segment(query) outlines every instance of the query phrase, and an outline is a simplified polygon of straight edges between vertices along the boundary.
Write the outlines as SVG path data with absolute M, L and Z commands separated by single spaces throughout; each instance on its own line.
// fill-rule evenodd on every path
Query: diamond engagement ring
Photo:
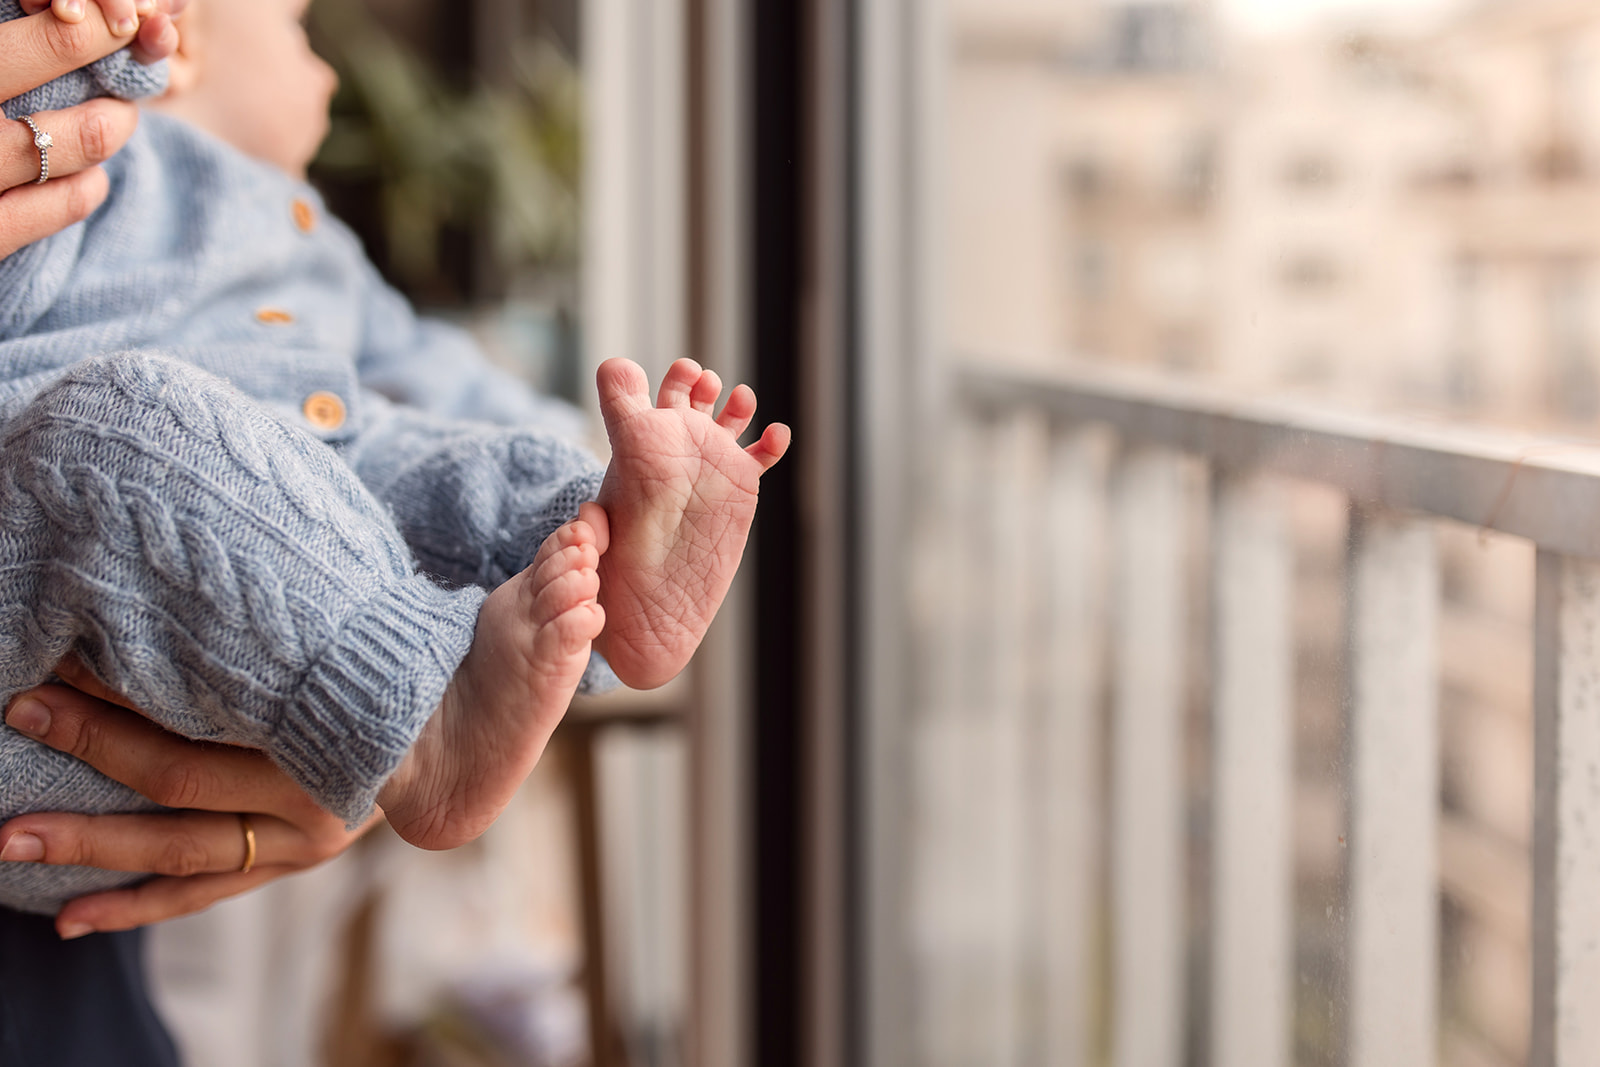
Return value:
M 31 116 L 23 116 L 20 121 L 24 122 L 32 131 L 34 136 L 34 145 L 40 154 L 40 173 L 34 184 L 44 184 L 49 178 L 49 159 L 48 150 L 53 144 L 53 140 L 50 134 L 39 129 Z

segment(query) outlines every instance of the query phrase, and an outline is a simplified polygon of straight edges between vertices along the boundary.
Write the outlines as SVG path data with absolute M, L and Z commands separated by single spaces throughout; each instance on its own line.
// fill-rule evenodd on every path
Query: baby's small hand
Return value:
M 114 36 L 134 38 L 129 44 L 135 56 L 142 63 L 153 63 L 168 57 L 176 50 L 179 40 L 173 21 L 187 5 L 188 0 L 20 0 L 26 14 L 35 14 L 49 8 L 60 21 L 73 24 L 83 21 L 88 15 L 87 5 L 92 2 L 98 6 Z

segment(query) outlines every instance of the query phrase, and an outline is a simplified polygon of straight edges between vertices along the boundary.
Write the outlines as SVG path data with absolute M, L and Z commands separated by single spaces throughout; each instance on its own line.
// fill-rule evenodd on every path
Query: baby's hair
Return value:
M 161 94 L 167 86 L 167 67 L 165 61 L 147 66 L 136 61 L 126 47 L 115 53 L 7 101 L 0 108 L 7 118 L 15 119 L 38 112 L 66 108 L 97 97 L 108 96 L 126 100 L 133 100 Z M 17 0 L 0 0 L 0 22 L 21 18 L 24 14 Z

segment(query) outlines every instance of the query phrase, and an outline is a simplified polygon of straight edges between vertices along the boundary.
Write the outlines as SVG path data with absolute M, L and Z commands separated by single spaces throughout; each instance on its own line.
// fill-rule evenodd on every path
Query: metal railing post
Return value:
M 1439 783 L 1438 679 L 1436 642 L 1439 593 L 1438 557 L 1432 528 L 1423 522 L 1357 510 L 1352 522 L 1349 642 L 1350 700 L 1347 738 L 1349 978 L 1348 1061 L 1351 1067 L 1425 1067 L 1435 1061 L 1437 1040 L 1438 920 L 1437 838 Z
M 1097 846 L 1104 805 L 1102 773 L 1097 756 L 1101 746 L 1101 700 L 1105 674 L 1109 500 L 1109 435 L 1093 429 L 1056 434 L 1047 477 L 1046 541 L 1053 549 L 1045 563 L 1047 604 L 1043 620 L 1046 698 L 1040 735 L 1045 766 L 1043 896 L 1047 904 L 1043 918 L 1044 956 L 1043 994 L 1047 1006 L 1044 1062 L 1054 1067 L 1086 1067 L 1089 1061 L 1090 1008 L 1096 977 L 1092 968 L 1092 939 L 1100 889 L 1101 849 Z
M 1213 721 L 1212 1063 L 1232 1067 L 1278 1067 L 1289 1063 L 1292 1004 L 1292 863 L 1290 809 L 1292 783 L 1293 643 L 1291 600 L 1293 557 L 1282 494 L 1272 480 L 1224 475 L 1216 489 L 1212 530 L 1214 621 L 1213 656 Z
M 1535 791 L 1533 929 L 1533 1027 L 1530 1063 L 1534 1067 L 1572 1067 L 1600 1062 L 1600 563 L 1541 550 L 1537 564 L 1535 631 Z
M 1115 564 L 1115 649 L 1116 709 L 1113 723 L 1112 880 L 1114 899 L 1114 1056 L 1119 1067 L 1176 1067 L 1182 1060 L 1184 1007 L 1185 939 L 1182 723 L 1185 649 L 1184 472 L 1179 454 L 1147 448 L 1131 454 L 1119 466 L 1115 476 L 1114 519 L 1119 554 Z

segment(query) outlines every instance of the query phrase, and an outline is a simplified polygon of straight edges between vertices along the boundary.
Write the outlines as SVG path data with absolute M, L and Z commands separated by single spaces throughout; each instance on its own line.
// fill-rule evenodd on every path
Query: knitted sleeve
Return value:
M 361 266 L 367 273 L 363 341 L 357 369 L 363 385 L 398 403 L 444 417 L 489 422 L 507 426 L 536 426 L 574 441 L 582 438 L 586 426 L 582 415 L 564 402 L 540 395 L 514 375 L 492 365 L 469 335 L 445 322 L 418 316 L 407 300 L 383 281 L 365 260 Z
M 345 457 L 369 489 L 388 506 L 423 569 L 450 584 L 494 588 L 525 567 L 548 534 L 577 515 L 579 504 L 597 498 L 605 467 L 572 442 L 582 438 L 585 420 L 572 406 L 536 394 L 526 383 L 490 364 L 468 334 L 447 324 L 418 317 L 409 303 L 362 260 L 367 275 L 363 341 L 357 367 L 369 416 L 363 433 L 345 446 Z M 595 655 L 579 689 L 587 694 L 619 684 L 600 656 Z
M 581 504 L 596 498 L 605 470 L 590 456 L 556 434 L 439 417 L 369 396 L 362 398 L 367 417 L 364 432 L 343 446 L 345 459 L 367 487 L 386 506 L 422 569 L 450 585 L 494 589 L 527 566 L 544 540 L 559 526 L 575 517 Z M 579 690 L 587 692 L 611 687 L 616 680 L 596 656 Z
M 379 788 L 421 731 L 470 645 L 483 592 L 475 588 L 448 591 L 416 573 L 412 556 L 389 516 L 332 448 L 273 418 L 232 386 L 191 366 L 152 355 L 131 354 L 79 364 L 6 425 L 0 444 L 0 700 L 42 681 L 69 650 L 77 650 L 104 681 L 178 734 L 264 749 L 318 802 L 352 823 L 367 816 Z M 35 809 L 53 783 L 0 771 L 0 818 Z M 104 790 L 71 807 L 100 811 L 119 798 Z

